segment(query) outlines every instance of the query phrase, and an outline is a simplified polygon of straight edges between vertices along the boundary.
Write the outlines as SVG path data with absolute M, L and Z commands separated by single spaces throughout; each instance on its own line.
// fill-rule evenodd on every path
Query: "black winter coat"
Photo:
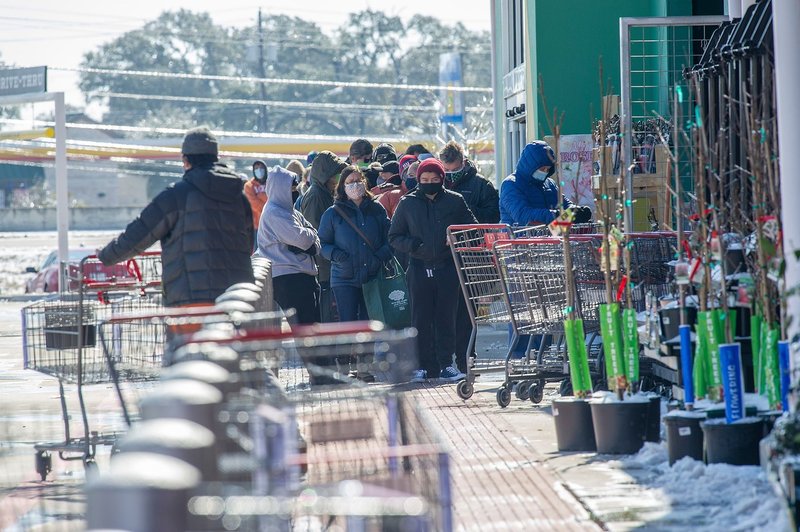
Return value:
M 463 196 L 468 206 L 480 224 L 498 223 L 500 219 L 499 196 L 497 190 L 491 182 L 483 176 L 479 174 L 473 162 L 467 158 L 465 162 L 465 175 L 449 188 Z
M 451 225 L 478 223 L 461 194 L 447 190 L 440 192 L 431 200 L 417 188 L 401 198 L 392 220 L 388 236 L 390 245 L 399 252 L 408 254 L 411 259 L 419 261 L 429 267 L 440 266 L 453 259 L 447 243 L 446 230 Z
M 161 192 L 121 234 L 100 251 L 99 258 L 104 264 L 109 265 L 127 260 L 143 252 L 157 241 L 161 241 L 164 302 L 167 307 L 199 303 L 211 303 L 232 284 L 254 281 L 250 257 L 254 238 L 251 207 L 243 193 L 243 181 L 224 165 L 216 163 L 210 168 L 193 168 L 186 172 L 181 180 L 171 185 Z

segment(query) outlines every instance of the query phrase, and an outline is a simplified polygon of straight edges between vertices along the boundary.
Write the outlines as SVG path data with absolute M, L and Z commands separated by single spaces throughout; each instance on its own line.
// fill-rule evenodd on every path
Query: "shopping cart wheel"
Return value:
M 528 380 L 524 380 L 519 382 L 516 387 L 516 397 L 523 401 L 528 400 L 530 387 L 533 381 Z
M 35 463 L 36 471 L 40 476 L 41 481 L 45 481 L 47 476 L 52 469 L 52 457 L 50 453 L 46 451 L 37 451 L 35 459 Z
M 472 383 L 468 379 L 464 379 L 458 382 L 456 390 L 459 397 L 464 400 L 468 400 L 474 394 L 474 389 Z
M 544 383 L 543 379 L 538 381 L 533 381 L 529 388 L 529 395 L 530 399 L 533 404 L 539 404 L 543 400 L 544 390 Z
M 498 390 L 496 398 L 499 406 L 502 408 L 506 408 L 510 403 L 511 399 L 511 395 L 510 391 L 507 387 L 503 386 Z

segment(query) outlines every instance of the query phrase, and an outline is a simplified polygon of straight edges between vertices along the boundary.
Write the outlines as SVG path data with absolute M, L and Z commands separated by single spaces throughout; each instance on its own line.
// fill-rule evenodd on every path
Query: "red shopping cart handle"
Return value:
M 510 230 L 510 227 L 506 224 L 464 224 L 460 225 L 451 225 L 447 227 L 452 231 L 472 230 L 477 229 L 487 229 L 506 230 Z
M 503 240 L 499 240 L 495 242 L 495 247 L 510 245 L 539 245 L 562 244 L 564 239 L 556 237 L 533 237 L 531 238 L 527 238 Z M 595 239 L 587 235 L 570 236 L 570 241 L 583 242 L 593 241 Z
M 221 315 L 225 315 L 229 314 L 212 306 L 204 306 L 202 307 L 182 307 L 162 309 L 158 312 L 146 313 L 139 313 L 123 314 L 112 317 L 105 322 L 110 323 L 124 323 L 132 321 L 142 321 L 150 319 L 191 317 L 201 317 Z
M 352 335 L 352 334 L 380 332 L 385 330 L 384 324 L 378 321 L 353 321 L 355 322 L 323 323 L 291 326 L 291 330 L 284 330 L 276 328 L 251 329 L 238 331 L 237 337 L 232 337 L 231 340 L 245 339 L 250 340 L 266 340 L 296 338 L 310 338 L 320 336 Z

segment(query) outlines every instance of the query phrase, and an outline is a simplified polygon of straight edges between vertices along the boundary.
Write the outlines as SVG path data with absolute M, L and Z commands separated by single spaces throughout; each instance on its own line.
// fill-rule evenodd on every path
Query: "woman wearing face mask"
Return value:
M 385 210 L 366 189 L 367 184 L 364 174 L 356 165 L 350 165 L 343 170 L 335 194 L 334 205 L 324 212 L 321 219 L 319 230 L 323 256 L 331 261 L 331 286 L 339 312 L 340 321 L 368 320 L 362 289 L 362 284 L 375 278 L 383 264 L 393 258 L 387 237 L 389 221 Z
M 549 177 L 555 172 L 555 155 L 551 147 L 543 141 L 535 141 L 526 145 L 517 164 L 516 171 L 504 179 L 500 188 L 500 221 L 509 225 L 526 226 L 551 223 L 558 214 L 559 204 L 565 209 L 574 207 L 573 203 L 563 195 L 559 198 L 558 189 L 554 180 Z M 575 221 L 589 221 L 592 213 L 588 207 L 578 207 Z

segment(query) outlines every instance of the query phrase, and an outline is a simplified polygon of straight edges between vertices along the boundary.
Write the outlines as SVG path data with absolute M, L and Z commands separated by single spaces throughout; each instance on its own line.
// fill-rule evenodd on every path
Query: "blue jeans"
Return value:
M 366 305 L 364 300 L 362 288 L 351 286 L 334 286 L 332 288 L 339 314 L 339 322 L 368 320 Z

